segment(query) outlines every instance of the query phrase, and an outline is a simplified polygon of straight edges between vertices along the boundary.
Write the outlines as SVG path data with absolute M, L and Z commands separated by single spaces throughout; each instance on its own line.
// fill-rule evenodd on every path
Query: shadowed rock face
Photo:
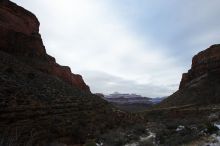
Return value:
M 7 0 L 0 0 L 0 146 L 47 146 L 51 143 L 63 143 L 72 145 L 85 143 L 87 139 L 93 139 L 99 136 L 107 130 L 120 125 L 134 124 L 130 121 L 136 122 L 140 122 L 139 117 L 132 116 L 122 112 L 113 109 L 111 105 L 99 97 L 90 93 L 89 87 L 85 83 L 80 75 L 72 74 L 70 68 L 65 66 L 61 66 L 56 63 L 55 59 L 47 54 L 40 35 L 38 31 L 39 27 L 39 23 L 37 19 L 33 14 L 11 2 Z
M 95 125 L 98 121 L 95 116 L 92 122 L 91 118 L 93 114 L 102 117 L 105 112 L 111 115 L 112 112 L 107 103 L 101 99 L 91 94 L 89 88 L 84 82 L 81 76 L 79 75 L 72 74 L 69 67 L 61 66 L 55 62 L 55 59 L 47 54 L 40 35 L 39 32 L 39 23 L 37 19 L 33 14 L 11 2 L 6 0 L 1 0 L 0 3 L 0 145 L 8 146 L 9 145 L 17 146 L 30 145 L 28 146 L 37 145 L 42 146 L 48 142 L 64 138 L 76 143 L 80 143 L 84 141 L 88 135 L 88 133 L 95 135 L 94 131 L 100 129 L 96 126 L 91 126 L 88 124 Z M 93 109 L 94 104 L 100 111 Z
M 160 107 L 177 106 L 181 105 L 198 104 L 213 104 L 220 103 L 220 49 L 220 45 L 214 45 L 199 53 L 193 57 L 192 62 L 192 66 L 191 68 L 188 72 L 183 74 L 179 89 L 178 91 L 166 99 L 161 103 L 159 105 Z
M 75 74 L 71 73 L 70 67 L 62 66 L 56 63 L 55 59 L 47 54 L 40 35 L 39 32 L 39 26 L 40 24 L 38 20 L 35 15 L 21 7 L 20 7 L 13 3 L 7 0 L 2 0 L 0 3 L 0 50 L 16 56 L 20 58 L 20 60 L 24 61 L 28 63 L 33 67 L 43 72 L 56 76 L 66 82 L 75 87 L 79 88 L 79 89 L 90 93 L 90 89 L 85 83 L 80 75 Z
M 12 30 L 14 31 L 23 33 L 27 35 L 31 35 L 33 33 L 38 33 L 40 24 L 35 15 L 30 12 L 26 11 L 24 8 L 20 7 L 19 7 L 15 4 L 6 0 L 1 0 L 0 11 L 0 21 L 1 27 L 4 27 L 5 29 Z
M 198 78 L 201 78 L 207 75 L 207 73 L 215 71 L 220 73 L 220 45 L 214 45 L 209 48 L 201 52 L 194 56 L 192 62 L 192 66 L 188 73 L 184 73 L 182 77 L 181 83 L 180 84 L 179 89 L 182 89 L 189 85 L 192 81 Z

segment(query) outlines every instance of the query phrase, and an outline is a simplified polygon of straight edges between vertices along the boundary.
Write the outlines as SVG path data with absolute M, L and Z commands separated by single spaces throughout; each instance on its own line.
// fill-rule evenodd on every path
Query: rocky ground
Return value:
M 175 107 L 164 109 L 154 109 L 139 113 L 141 115 L 146 119 L 146 122 L 142 124 L 137 124 L 126 129 L 116 129 L 109 133 L 105 133 L 98 141 L 105 146 L 159 146 L 218 146 L 220 143 L 219 139 L 220 131 L 220 105 L 201 106 L 197 106 L 191 105 L 192 106 L 179 107 Z

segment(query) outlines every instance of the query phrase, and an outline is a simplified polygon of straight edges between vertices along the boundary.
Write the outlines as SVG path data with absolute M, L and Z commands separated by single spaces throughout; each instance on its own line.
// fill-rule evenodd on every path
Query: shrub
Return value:
M 112 146 L 120 146 L 125 145 L 128 141 L 128 140 L 125 133 L 120 130 L 114 130 L 116 131 L 111 131 L 108 133 L 102 136 L 102 138 L 104 142 L 105 145 Z
M 89 140 L 86 142 L 87 143 L 83 145 L 85 146 L 96 146 L 96 142 L 93 140 Z
M 219 130 L 218 127 L 216 127 L 213 123 L 209 122 L 207 124 L 206 122 L 207 131 L 206 132 L 210 134 L 212 134 L 218 131 Z
M 144 125 L 140 124 L 137 124 L 132 127 L 133 129 L 133 134 L 138 135 L 138 136 L 142 135 L 146 133 L 146 127 Z

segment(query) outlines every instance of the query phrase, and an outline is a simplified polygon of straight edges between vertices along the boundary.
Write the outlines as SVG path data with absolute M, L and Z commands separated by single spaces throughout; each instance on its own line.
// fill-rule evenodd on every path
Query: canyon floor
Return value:
M 110 146 L 119 146 L 123 145 L 128 146 L 187 146 L 216 146 L 220 145 L 220 105 L 199 106 L 193 105 L 185 105 L 187 106 L 165 108 L 157 109 L 150 109 L 140 113 L 136 113 L 146 119 L 146 122 L 141 124 L 137 123 L 131 127 L 115 129 L 103 135 L 96 141 L 97 145 Z
M 220 104 L 217 105 L 202 106 L 194 105 L 186 105 L 186 106 L 156 109 L 150 109 L 143 112 L 135 112 L 140 116 L 145 119 L 145 123 L 137 123 L 133 125 L 129 126 L 116 128 L 104 133 L 95 139 L 88 140 L 85 146 L 220 146 Z M 59 146 L 63 146 L 60 143 Z M 70 144 L 65 146 L 71 146 Z

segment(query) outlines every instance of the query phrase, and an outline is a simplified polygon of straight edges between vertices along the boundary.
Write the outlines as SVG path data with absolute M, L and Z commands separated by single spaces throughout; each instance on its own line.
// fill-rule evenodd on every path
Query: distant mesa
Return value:
M 121 98 L 119 97 L 126 98 L 142 98 L 151 99 L 148 97 L 143 97 L 143 96 L 132 93 L 133 94 L 125 93 L 114 92 L 114 93 L 107 95 L 104 96 L 107 98 Z
M 141 103 L 145 103 L 145 102 L 153 104 L 159 103 L 167 97 L 155 97 L 157 98 L 144 97 L 140 95 L 138 95 L 134 93 L 133 94 L 125 93 L 114 92 L 114 93 L 107 95 L 106 95 L 99 93 L 95 94 L 101 96 L 99 97 L 104 97 L 105 100 L 106 98 L 106 100 L 114 102 L 115 100 L 117 103 L 117 100 L 124 100 L 125 103 L 133 102 L 134 104 L 134 102 Z
M 140 95 L 135 94 L 131 94 L 125 93 L 114 92 L 114 93 L 107 95 L 106 95 L 99 93 L 95 94 L 101 97 L 107 101 L 111 103 L 120 109 L 125 111 L 129 111 L 133 112 L 138 111 L 142 111 L 148 109 L 153 106 L 153 105 L 161 102 L 164 98 L 154 98 L 144 97 Z
M 161 97 L 151 98 L 151 102 L 154 104 L 158 104 L 167 98 L 167 96 L 163 97 Z

